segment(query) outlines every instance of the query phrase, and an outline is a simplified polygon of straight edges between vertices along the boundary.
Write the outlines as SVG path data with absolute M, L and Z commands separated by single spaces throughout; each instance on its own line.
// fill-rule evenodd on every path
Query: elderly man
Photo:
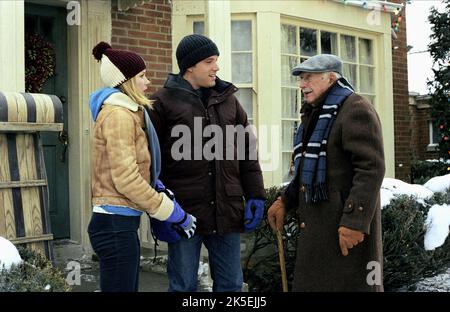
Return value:
M 295 135 L 293 160 L 295 167 L 295 174 L 292 181 L 281 195 L 268 210 L 269 223 L 273 229 L 282 229 L 286 209 L 297 209 L 299 232 L 293 287 L 292 291 L 382 291 L 382 256 L 381 225 L 379 192 L 385 171 L 383 147 L 380 120 L 373 106 L 364 98 L 354 92 L 353 88 L 342 75 L 342 62 L 336 55 L 322 54 L 310 58 L 294 68 L 292 74 L 299 77 L 299 85 L 303 95 L 303 104 L 301 110 L 301 123 Z

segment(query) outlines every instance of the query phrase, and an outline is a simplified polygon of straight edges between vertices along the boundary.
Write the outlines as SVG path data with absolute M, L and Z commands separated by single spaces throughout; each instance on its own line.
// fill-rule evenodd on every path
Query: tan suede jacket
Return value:
M 92 147 L 92 205 L 112 205 L 125 206 L 147 212 L 153 217 L 165 221 L 173 211 L 173 202 L 163 193 L 159 193 L 150 186 L 150 166 L 151 162 L 147 139 L 144 128 L 144 117 L 142 107 L 136 103 L 123 92 L 114 93 L 105 100 L 96 120 L 94 128 Z

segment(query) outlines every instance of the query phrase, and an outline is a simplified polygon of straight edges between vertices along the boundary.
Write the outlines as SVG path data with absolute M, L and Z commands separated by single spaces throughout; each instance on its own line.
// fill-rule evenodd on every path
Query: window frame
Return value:
M 378 91 L 379 87 L 379 64 L 377 52 L 379 36 L 369 32 L 364 32 L 349 28 L 317 22 L 312 22 L 300 19 L 283 16 L 280 19 L 280 34 L 282 34 L 282 25 L 294 26 L 296 30 L 296 54 L 286 53 L 282 52 L 282 35 L 280 38 L 280 57 L 287 56 L 296 56 L 299 60 L 308 58 L 311 56 L 302 55 L 300 44 L 300 29 L 303 28 L 311 29 L 316 31 L 316 53 L 318 54 L 322 52 L 321 32 L 327 32 L 336 34 L 336 43 L 337 55 L 341 57 L 341 36 L 344 35 L 355 37 L 355 56 L 356 62 L 343 61 L 344 64 L 356 65 L 356 77 L 357 85 L 355 87 L 357 93 L 363 96 L 370 98 L 370 102 L 375 108 L 378 107 L 379 95 Z M 363 66 L 373 68 L 373 93 L 365 92 L 360 92 L 361 79 L 361 69 Z M 360 57 L 360 39 L 371 40 L 371 47 L 373 55 L 373 64 L 366 64 L 361 62 Z M 283 129 L 283 122 L 297 122 L 298 126 L 301 121 L 300 114 L 302 98 L 297 84 L 295 88 L 298 92 L 297 96 L 298 106 L 297 118 L 288 118 L 281 116 L 281 126 Z M 286 150 L 284 147 L 283 136 L 281 139 L 281 167 L 285 169 L 285 165 L 290 166 L 284 163 L 284 158 L 285 154 L 293 152 L 293 149 Z M 294 86 L 284 84 L 282 77 L 280 86 L 282 95 L 284 89 L 294 89 Z M 283 170 L 282 173 L 282 181 L 286 182 L 293 177 Z M 284 77 L 282 71 L 280 76 Z

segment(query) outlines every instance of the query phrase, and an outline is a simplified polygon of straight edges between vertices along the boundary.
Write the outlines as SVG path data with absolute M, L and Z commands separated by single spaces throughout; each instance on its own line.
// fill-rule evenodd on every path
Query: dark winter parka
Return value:
M 283 197 L 288 208 L 297 209 L 299 225 L 299 235 L 293 285 L 293 291 L 379 291 L 383 289 L 382 284 L 378 285 L 382 276 L 382 266 L 381 216 L 379 193 L 385 170 L 382 136 L 379 118 L 373 106 L 364 98 L 356 94 L 352 94 L 345 101 L 339 111 L 328 138 L 327 155 L 327 180 L 328 200 L 317 203 L 306 203 L 301 195 L 302 189 L 298 179 L 294 180 L 288 187 Z M 349 250 L 349 255 L 345 257 L 341 254 L 338 232 L 339 225 L 366 233 L 363 242 Z M 303 110 L 302 123 L 307 124 L 315 109 L 308 111 Z M 321 106 L 324 100 L 323 96 L 317 105 Z
M 162 163 L 160 179 L 168 189 L 173 191 L 182 208 L 197 218 L 197 232 L 201 234 L 220 234 L 242 232 L 244 223 L 244 198 L 264 198 L 265 194 L 261 169 L 257 159 L 238 160 L 237 139 L 230 140 L 235 143 L 227 146 L 226 127 L 240 125 L 244 127 L 248 125 L 247 115 L 233 94 L 238 90 L 233 84 L 217 79 L 214 88 L 204 89 L 202 95 L 194 90 L 188 82 L 178 75 L 170 74 L 164 86 L 150 98 L 155 101 L 150 115 L 158 135 L 161 147 Z M 219 126 L 223 134 L 223 140 L 218 136 L 218 143 L 211 142 L 212 137 L 208 130 L 202 135 L 209 124 Z M 180 148 L 183 132 L 188 129 L 191 134 L 190 144 Z M 247 156 L 250 147 L 249 142 L 255 139 L 254 135 L 246 133 L 245 148 Z M 223 155 L 223 158 L 207 156 L 202 150 L 211 152 L 215 155 Z M 183 153 L 182 160 L 176 154 Z M 227 151 L 232 154 L 232 158 L 226 155 Z M 218 150 L 221 145 L 223 152 Z

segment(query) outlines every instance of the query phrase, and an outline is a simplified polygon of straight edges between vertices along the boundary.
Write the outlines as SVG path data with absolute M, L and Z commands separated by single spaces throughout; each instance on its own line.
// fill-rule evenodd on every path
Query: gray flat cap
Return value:
M 292 75 L 297 76 L 301 74 L 301 72 L 313 72 L 311 73 L 320 72 L 336 72 L 342 75 L 342 60 L 338 56 L 330 54 L 321 54 L 314 56 L 301 63 L 292 69 Z

